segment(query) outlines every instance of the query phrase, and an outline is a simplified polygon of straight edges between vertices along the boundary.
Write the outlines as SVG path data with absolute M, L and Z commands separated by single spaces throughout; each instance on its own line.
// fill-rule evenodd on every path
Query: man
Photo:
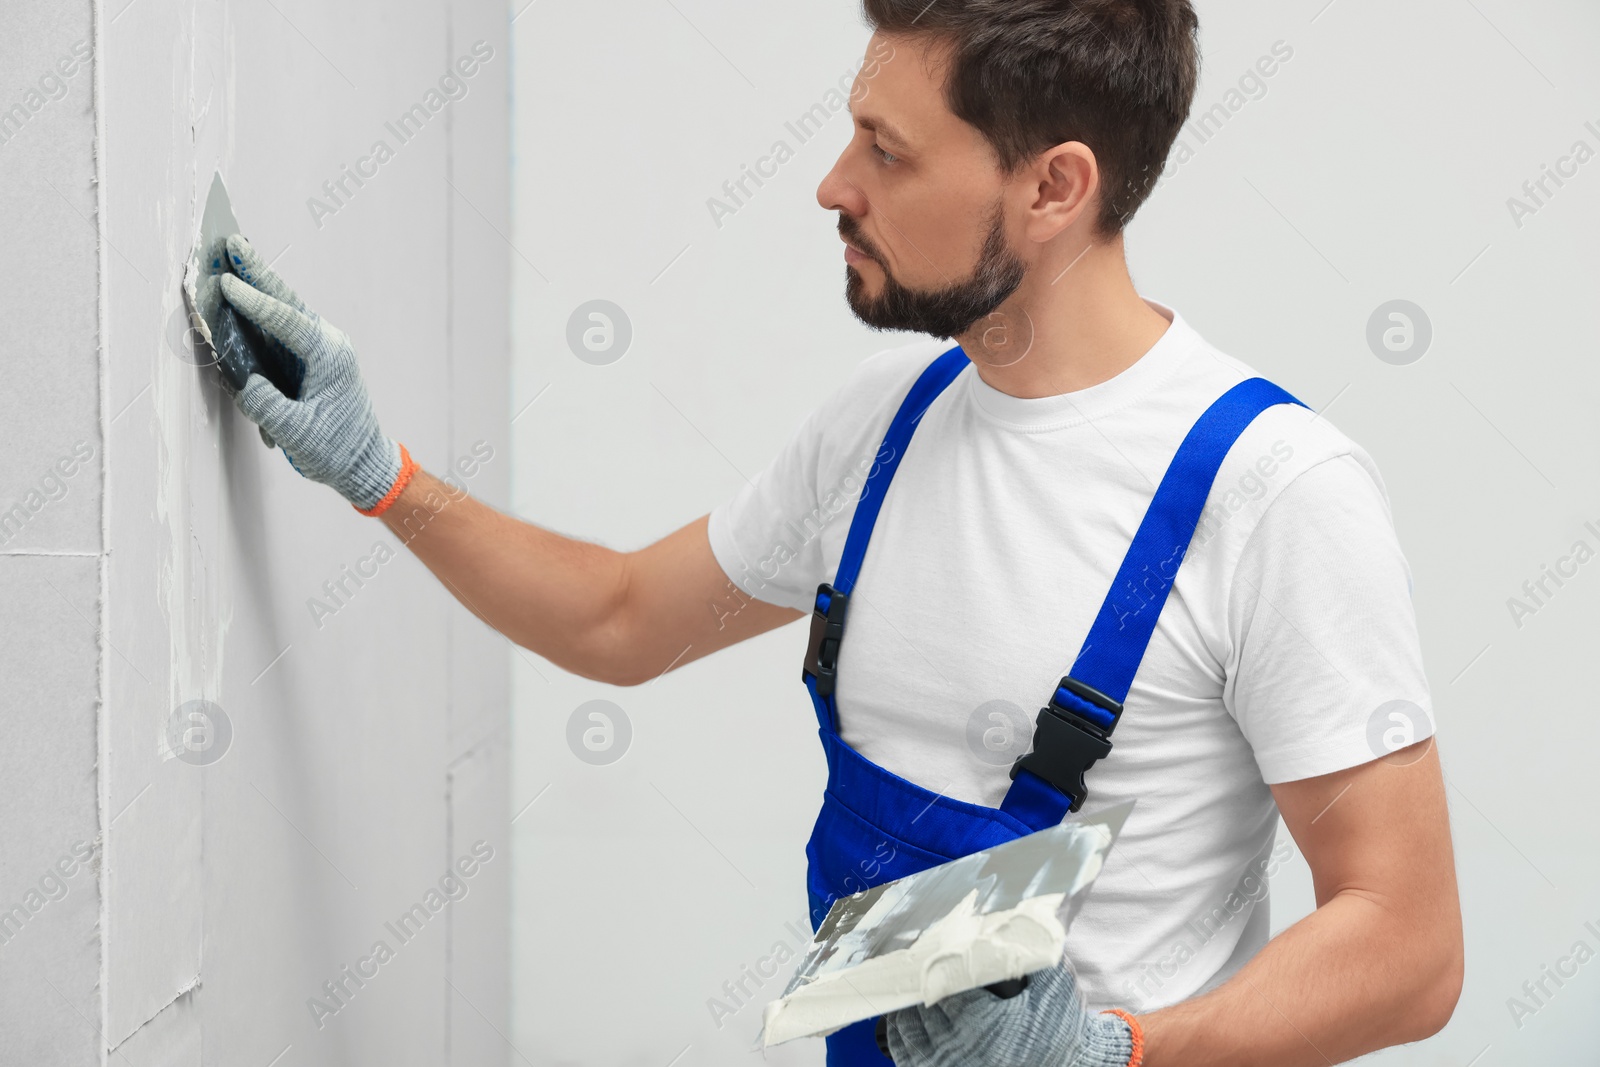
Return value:
M 1289 395 L 1206 343 L 1174 310 L 1137 295 L 1124 264 L 1122 229 L 1152 189 L 1195 91 L 1197 18 L 1184 0 L 864 0 L 875 35 L 853 94 L 854 136 L 817 192 L 844 239 L 849 306 L 868 325 L 931 335 L 865 360 L 757 480 L 708 515 L 640 551 L 620 553 L 514 520 L 443 486 L 377 427 L 347 337 L 315 315 L 237 238 L 226 299 L 307 365 L 298 401 L 253 376 L 237 401 L 303 472 L 387 523 L 466 605 L 514 641 L 585 677 L 630 685 L 812 612 L 805 674 L 830 758 L 830 789 L 808 850 L 814 922 L 833 897 L 1084 810 L 1136 800 L 1113 854 L 1071 931 L 1063 964 L 1035 974 L 1017 996 L 981 989 L 830 1036 L 829 1064 L 884 1063 L 879 1038 L 900 1065 L 1323 1065 L 1436 1033 L 1450 1017 L 1462 986 L 1462 937 L 1445 801 L 1405 564 L 1377 469 L 1364 451 Z M 1263 888 L 1280 813 L 1313 872 L 1318 909 L 1270 940 Z M 1049 695 L 1031 744 L 1024 715 Z

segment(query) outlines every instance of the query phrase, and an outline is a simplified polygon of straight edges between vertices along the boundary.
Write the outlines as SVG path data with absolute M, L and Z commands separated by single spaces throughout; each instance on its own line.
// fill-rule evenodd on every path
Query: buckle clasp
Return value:
M 1112 748 L 1110 736 L 1121 716 L 1123 705 L 1096 689 L 1070 676 L 1062 678 L 1050 701 L 1037 716 L 1031 751 L 1013 763 L 1009 776 L 1014 780 L 1020 770 L 1028 770 L 1070 798 L 1069 812 L 1079 810 L 1087 794 L 1084 775 L 1095 762 L 1109 754 Z
M 803 676 L 814 677 L 817 694 L 825 698 L 835 691 L 837 666 L 849 596 L 836 590 L 827 582 L 818 585 L 808 644 L 803 665 Z

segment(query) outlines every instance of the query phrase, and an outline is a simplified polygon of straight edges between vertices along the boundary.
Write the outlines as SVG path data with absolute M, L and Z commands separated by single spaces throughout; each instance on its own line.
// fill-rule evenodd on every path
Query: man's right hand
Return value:
M 222 295 L 235 310 L 300 360 L 305 369 L 299 399 L 290 399 L 262 375 L 253 373 L 236 397 L 237 406 L 280 446 L 299 474 L 333 488 L 364 514 L 380 515 L 398 496 L 417 469 L 404 448 L 380 430 L 357 364 L 354 349 L 346 335 L 311 311 L 240 235 L 226 239 L 233 273 L 220 275 Z

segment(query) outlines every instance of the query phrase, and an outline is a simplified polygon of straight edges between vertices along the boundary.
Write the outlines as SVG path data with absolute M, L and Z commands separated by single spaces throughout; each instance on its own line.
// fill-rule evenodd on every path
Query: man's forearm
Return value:
M 1277 936 L 1231 978 L 1207 994 L 1140 1016 L 1146 1039 L 1144 1067 L 1326 1067 L 1390 1045 L 1419 1040 L 1438 1031 L 1451 1014 L 1459 987 L 1449 936 L 1430 933 L 1376 901 L 1356 892 L 1342 892 Z
M 1464 968 L 1462 927 L 1443 775 L 1438 752 L 1431 736 L 1383 757 L 1319 776 L 1272 784 L 1273 797 L 1311 872 L 1319 908 L 1274 938 L 1227 981 L 1209 993 L 1144 1016 L 1147 1067 L 1270 1065 L 1277 1067 L 1315 1067 L 1342 1062 L 1379 1048 L 1426 1038 L 1447 1024 L 1459 996 Z
M 380 430 L 348 336 L 312 311 L 241 236 L 226 238 L 233 272 L 216 278 L 221 298 L 306 369 L 300 394 L 291 398 L 260 373 L 251 373 L 236 395 L 238 406 L 287 457 L 302 476 L 334 488 L 361 514 L 380 517 L 467 608 L 507 637 L 573 673 L 614 684 L 637 684 L 743 639 L 798 619 L 802 612 L 758 601 L 735 585 L 716 560 L 707 537 L 709 515 L 693 521 L 654 544 L 626 553 L 564 536 L 505 515 L 419 469 L 404 446 Z
M 497 511 L 421 470 L 380 518 L 470 611 L 515 642 L 534 651 L 567 670 L 599 680 L 625 683 L 617 653 L 621 643 L 607 630 L 619 619 L 626 588 L 625 555 L 605 547 L 563 536 Z

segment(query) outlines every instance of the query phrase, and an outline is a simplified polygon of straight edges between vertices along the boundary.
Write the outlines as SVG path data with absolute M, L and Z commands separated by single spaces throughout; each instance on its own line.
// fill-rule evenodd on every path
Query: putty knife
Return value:
M 1127 801 L 1088 816 L 1063 823 L 834 901 L 782 996 L 764 1006 L 759 1046 L 766 1047 L 799 1037 L 824 1035 L 859 1021 L 916 1004 L 930 1004 L 959 992 L 984 987 L 1002 997 L 1014 996 L 1028 985 L 1023 976 L 1061 961 L 1068 926 L 1080 908 L 1135 802 Z
M 225 238 L 240 231 L 219 171 L 214 176 L 201 219 L 200 231 L 185 271 L 183 286 L 194 333 L 209 350 L 230 393 L 242 389 L 252 372 L 262 374 L 290 399 L 298 399 L 304 374 L 302 362 L 284 346 L 265 335 L 230 306 L 222 294 L 219 275 L 232 272 Z

